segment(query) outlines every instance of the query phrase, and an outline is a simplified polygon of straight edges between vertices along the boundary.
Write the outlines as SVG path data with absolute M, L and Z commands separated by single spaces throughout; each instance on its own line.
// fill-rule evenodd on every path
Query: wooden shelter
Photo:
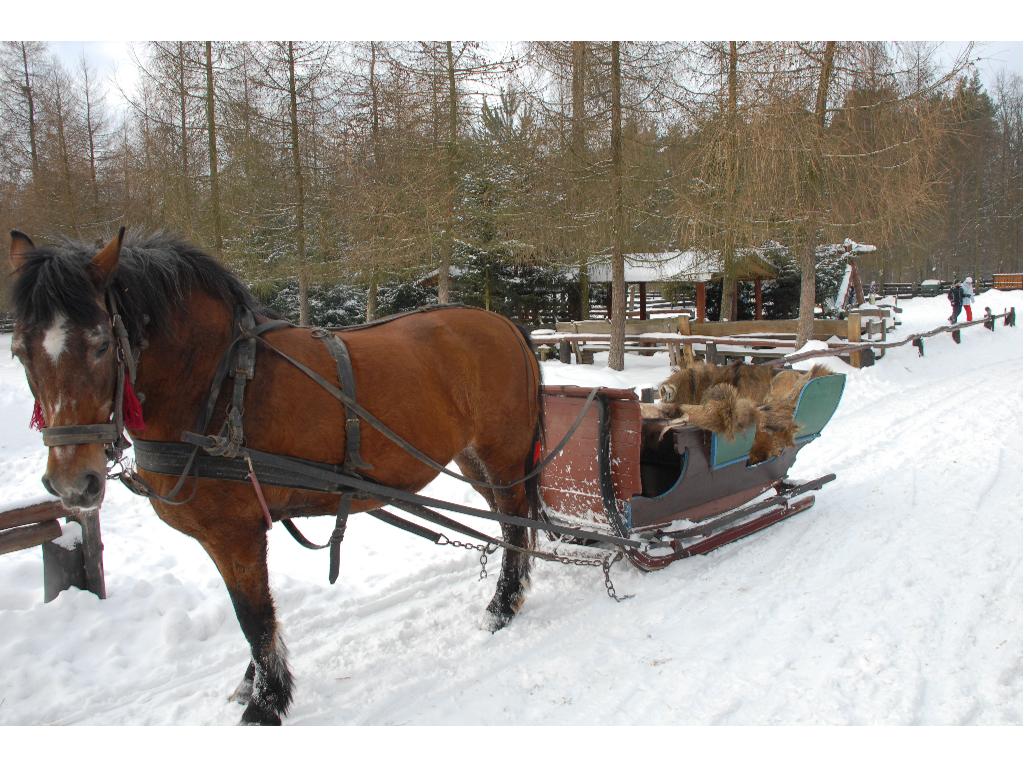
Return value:
M 624 255 L 626 285 L 635 284 L 639 285 L 640 319 L 648 319 L 647 306 L 647 287 L 649 283 L 681 282 L 694 284 L 696 289 L 697 321 L 706 320 L 706 283 L 723 279 L 724 272 L 719 254 L 696 251 L 671 251 L 660 253 L 637 253 Z M 761 285 L 763 280 L 776 278 L 777 273 L 772 264 L 755 251 L 749 250 L 738 253 L 734 265 L 734 276 L 737 281 L 753 281 L 755 290 L 755 319 L 762 319 L 762 300 Z M 611 267 L 610 258 L 591 264 L 588 271 L 590 282 L 595 283 L 611 283 Z

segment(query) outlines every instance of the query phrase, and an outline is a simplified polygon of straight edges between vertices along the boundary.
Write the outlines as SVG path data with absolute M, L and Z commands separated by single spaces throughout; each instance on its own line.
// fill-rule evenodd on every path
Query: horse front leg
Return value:
M 231 698 L 247 704 L 241 719 L 242 724 L 279 725 L 292 699 L 292 676 L 287 663 L 287 650 L 282 639 L 269 586 L 266 556 L 266 532 L 234 531 L 231 536 L 203 543 L 222 574 L 240 626 L 251 648 L 251 662 L 240 685 Z
M 228 701 L 247 705 L 252 695 L 255 672 L 255 664 L 250 660 L 242 679 L 236 688 L 228 697 Z

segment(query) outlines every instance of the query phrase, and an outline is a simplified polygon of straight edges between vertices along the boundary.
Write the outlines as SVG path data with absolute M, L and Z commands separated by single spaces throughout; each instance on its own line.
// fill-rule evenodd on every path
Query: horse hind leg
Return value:
M 503 548 L 501 569 L 495 592 L 486 610 L 481 626 L 489 631 L 494 632 L 506 626 L 518 612 L 522 605 L 529 587 L 530 557 L 527 553 L 532 547 L 534 539 L 531 529 L 516 525 L 501 523 L 502 537 L 506 544 L 516 548 Z M 506 515 L 530 518 L 529 504 L 523 484 L 506 489 L 490 489 L 478 488 L 488 501 L 492 510 Z M 514 463 L 508 472 L 498 473 L 490 470 L 487 458 L 472 451 L 466 451 L 458 462 L 464 473 L 476 480 L 494 483 L 501 479 L 505 482 L 520 478 L 525 468 L 522 462 Z

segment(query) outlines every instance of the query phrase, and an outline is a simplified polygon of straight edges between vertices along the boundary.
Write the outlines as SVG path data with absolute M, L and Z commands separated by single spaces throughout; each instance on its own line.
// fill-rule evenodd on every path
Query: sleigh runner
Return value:
M 540 484 L 543 507 L 548 518 L 558 523 L 646 541 L 649 547 L 627 549 L 625 555 L 641 570 L 658 570 L 679 559 L 705 553 L 808 509 L 816 500 L 810 493 L 836 477 L 831 474 L 798 484 L 788 482 L 787 474 L 799 451 L 818 436 L 837 408 L 846 379 L 842 374 L 808 380 L 800 393 L 794 417 L 798 427 L 794 444 L 769 460 L 750 465 L 748 461 L 754 434 L 753 427 L 732 439 L 691 426 L 669 426 L 665 419 L 642 419 L 639 400 L 633 389 L 600 388 L 595 404 L 558 456 L 545 468 Z M 574 386 L 545 386 L 544 397 L 548 442 L 560 441 L 572 427 L 592 390 Z

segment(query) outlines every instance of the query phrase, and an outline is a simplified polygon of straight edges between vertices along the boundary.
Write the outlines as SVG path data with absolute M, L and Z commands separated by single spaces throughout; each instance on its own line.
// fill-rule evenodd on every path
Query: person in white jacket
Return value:
M 963 307 L 966 314 L 966 318 L 968 322 L 972 321 L 972 311 L 971 306 L 974 296 L 973 281 L 971 276 L 967 276 L 962 283 L 961 286 L 963 290 Z

